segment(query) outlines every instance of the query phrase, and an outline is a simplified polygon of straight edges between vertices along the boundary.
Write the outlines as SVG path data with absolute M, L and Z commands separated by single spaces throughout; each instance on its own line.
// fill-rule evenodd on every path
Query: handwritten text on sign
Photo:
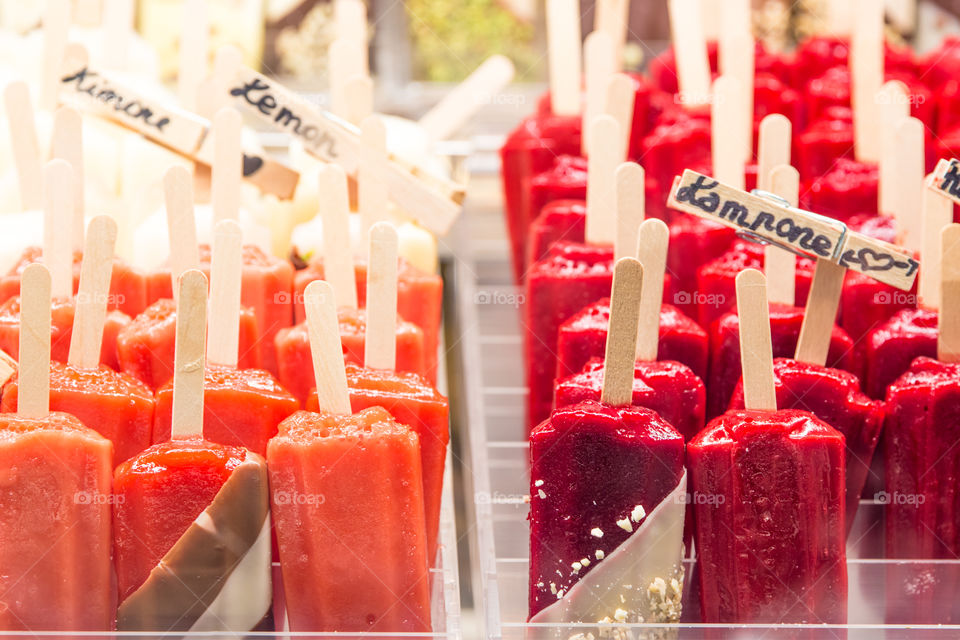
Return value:
M 957 159 L 939 160 L 933 173 L 932 180 L 927 184 L 929 188 L 959 204 L 960 204 L 960 163 Z
M 710 219 L 730 227 L 750 232 L 774 244 L 794 249 L 812 258 L 827 259 L 903 290 L 911 289 L 919 264 L 910 255 L 892 246 L 854 232 L 843 233 L 843 226 L 798 210 L 778 205 L 764 198 L 735 189 L 697 172 L 687 170 L 674 184 L 667 204 L 672 208 Z

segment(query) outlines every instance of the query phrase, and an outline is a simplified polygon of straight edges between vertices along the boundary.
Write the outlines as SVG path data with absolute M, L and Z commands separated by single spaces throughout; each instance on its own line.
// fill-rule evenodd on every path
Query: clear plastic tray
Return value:
M 848 547 L 848 625 L 753 625 L 731 626 L 698 624 L 698 605 L 685 595 L 684 623 L 670 626 L 634 625 L 602 627 L 596 624 L 558 625 L 532 625 L 527 623 L 528 559 L 527 495 L 529 491 L 527 449 L 523 419 L 526 392 L 519 325 L 522 291 L 515 287 L 505 258 L 486 253 L 459 267 L 457 278 L 464 358 L 473 365 L 465 368 L 471 456 L 475 525 L 472 531 L 473 556 L 479 567 L 476 590 L 481 596 L 483 632 L 487 639 L 568 638 L 578 636 L 577 640 L 605 637 L 622 638 L 671 637 L 872 639 L 877 638 L 960 638 L 959 625 L 886 625 L 886 588 L 891 575 L 920 577 L 932 562 L 889 561 L 882 558 L 883 540 L 882 505 L 872 500 L 862 501 Z M 938 570 L 960 572 L 960 560 L 937 562 Z M 942 593 L 944 611 L 958 596 L 954 592 Z M 685 561 L 688 578 L 693 563 Z M 692 581 L 685 581 L 686 594 Z

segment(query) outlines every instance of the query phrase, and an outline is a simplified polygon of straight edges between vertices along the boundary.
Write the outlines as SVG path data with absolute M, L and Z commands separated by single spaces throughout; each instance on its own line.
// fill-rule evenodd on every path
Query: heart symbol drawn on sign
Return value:
M 243 176 L 247 177 L 257 172 L 263 166 L 264 162 L 260 157 L 243 154 Z
M 894 258 L 888 254 L 880 254 L 874 250 L 869 248 L 863 248 L 858 251 L 858 259 L 864 271 L 886 271 L 892 269 L 895 265 Z

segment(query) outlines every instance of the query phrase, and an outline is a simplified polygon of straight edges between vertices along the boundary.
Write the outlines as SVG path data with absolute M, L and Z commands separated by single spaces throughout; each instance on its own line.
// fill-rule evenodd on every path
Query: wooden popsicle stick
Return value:
M 919 251 L 921 243 L 921 217 L 917 215 L 917 207 L 922 198 L 925 177 L 924 124 L 916 118 L 904 118 L 897 123 L 894 133 L 893 180 L 892 190 L 893 208 L 891 212 L 896 222 L 901 246 L 910 251 Z
M 896 127 L 900 121 L 910 116 L 908 95 L 906 85 L 897 79 L 884 83 L 876 97 L 881 125 L 880 132 L 881 138 L 880 147 L 878 192 L 879 200 L 879 212 L 883 215 L 892 215 L 895 207 L 896 159 Z
M 849 0 L 828 0 L 827 5 L 827 13 L 826 17 L 828 21 L 828 33 L 837 36 L 848 36 L 852 33 L 856 3 Z
M 598 0 L 595 6 L 596 17 L 595 19 L 596 29 L 603 31 L 609 35 L 613 44 L 614 61 L 616 70 L 623 69 L 623 51 L 627 38 L 630 0 Z
M 705 104 L 710 100 L 710 70 L 702 19 L 702 8 L 700 0 L 668 0 L 668 6 L 672 38 L 674 46 L 680 92 L 679 96 L 682 104 L 693 106 Z
M 347 93 L 346 88 L 349 80 L 355 76 L 367 76 L 367 70 L 358 64 L 361 58 L 361 43 L 348 37 L 340 36 L 329 46 L 329 73 L 330 81 L 331 113 L 356 125 L 360 123 L 349 119 L 349 107 L 347 103 Z
M 398 278 L 398 237 L 396 229 L 388 222 L 378 222 L 370 229 L 369 265 L 367 279 L 367 298 L 365 349 L 364 366 L 368 368 L 391 370 L 396 369 L 397 288 Z
M 349 415 L 351 411 L 349 392 L 346 379 L 337 312 L 337 301 L 333 288 L 328 281 L 316 280 L 307 286 L 304 293 L 304 303 L 320 412 Z
M 91 219 L 84 249 L 78 292 L 76 299 L 68 362 L 75 367 L 86 369 L 95 369 L 99 366 L 104 326 L 113 267 L 114 250 L 117 236 L 117 224 L 110 216 L 102 215 Z
M 636 350 L 636 359 L 643 361 L 657 361 L 659 338 L 659 323 L 663 294 L 663 285 L 669 239 L 669 229 L 662 220 L 651 218 L 640 226 L 637 252 L 637 256 L 643 266 L 644 281 L 640 304 Z
M 610 141 L 610 143 L 619 142 L 621 146 L 617 155 L 620 162 L 625 162 L 628 158 L 630 132 L 632 128 L 635 98 L 635 91 L 633 81 L 628 75 L 621 73 L 615 73 L 610 78 L 607 88 L 605 113 L 614 117 L 620 128 L 621 135 L 618 141 Z
M 337 38 L 345 38 L 360 44 L 356 65 L 363 75 L 369 75 L 369 66 L 367 45 L 368 41 L 368 31 L 366 3 L 362 0 L 334 0 L 334 19 Z
M 610 317 L 605 350 L 605 363 L 601 401 L 612 406 L 630 405 L 633 401 L 634 356 L 637 339 L 638 321 L 643 283 L 643 267 L 637 259 L 627 257 L 617 261 L 614 271 L 610 307 Z
M 28 85 L 21 80 L 9 83 L 4 91 L 4 103 L 7 113 L 10 141 L 17 173 L 20 197 L 20 206 L 22 210 L 40 209 L 43 201 L 43 192 L 42 163 L 40 158 L 34 114 L 30 101 Z
M 53 159 L 46 164 L 44 170 L 44 234 L 43 261 L 48 267 L 52 283 L 52 295 L 57 298 L 71 298 L 73 291 L 71 234 L 62 231 L 72 228 L 73 216 L 73 205 L 71 191 L 60 186 L 72 184 L 73 174 L 71 166 L 65 160 Z
M 582 151 L 587 156 L 591 147 L 592 124 L 599 115 L 603 114 L 606 107 L 608 86 L 615 71 L 615 65 L 613 61 L 613 45 L 609 35 L 600 31 L 594 31 L 586 37 L 583 50 L 585 73 L 585 102 L 582 119 Z M 612 141 L 608 139 L 603 142 L 609 145 Z
M 513 63 L 505 56 L 497 54 L 488 58 L 464 80 L 443 98 L 418 121 L 431 142 L 445 140 L 454 134 L 481 109 L 493 103 L 493 98 L 512 81 L 515 71 Z
M 771 114 L 766 116 L 761 120 L 758 132 L 758 156 L 757 189 L 772 192 L 771 179 L 771 173 L 776 166 L 783 165 L 791 165 L 791 157 L 792 124 L 788 118 L 781 114 Z
M 357 175 L 358 197 L 358 212 L 360 216 L 362 237 L 366 238 L 374 224 L 387 217 L 388 195 L 385 186 L 377 177 L 379 173 L 378 167 L 386 162 L 387 155 L 386 144 L 386 129 L 381 117 L 370 115 L 361 124 L 361 161 Z
M 822 366 L 826 364 L 832 333 L 840 300 L 846 269 L 836 263 L 826 260 L 817 260 L 794 358 L 797 360 Z
M 724 3 L 723 12 L 724 22 L 731 20 L 738 22 L 745 19 L 747 25 L 738 24 L 736 28 L 722 29 L 719 45 L 720 70 L 721 76 L 736 78 L 739 92 L 738 101 L 739 111 L 737 115 L 740 120 L 737 130 L 742 139 L 742 151 L 745 163 L 752 157 L 753 148 L 752 143 L 755 61 L 755 43 L 750 31 L 750 15 L 749 6 L 739 2 L 733 2 L 728 5 Z M 730 14 L 745 14 L 745 18 L 731 18 Z
M 183 0 L 182 24 L 179 48 L 179 66 L 177 90 L 180 103 L 187 110 L 196 111 L 198 102 L 198 88 L 207 76 L 208 60 L 208 21 L 206 0 Z
M 919 275 L 918 289 L 919 305 L 927 308 L 940 309 L 941 262 L 940 258 L 941 244 L 941 231 L 953 221 L 953 202 L 931 189 L 924 189 L 922 199 L 922 235 L 921 258 L 922 263 Z
M 739 336 L 745 405 L 746 409 L 775 411 L 777 407 L 773 368 L 772 345 L 766 290 L 766 279 L 760 271 L 753 269 L 745 269 L 736 277 L 737 308 L 739 319 Z
M 126 71 L 134 16 L 134 0 L 103 0 L 103 22 L 105 42 L 105 59 L 111 68 L 122 71 Z
M 237 367 L 239 351 L 239 330 L 241 299 L 242 245 L 242 233 L 239 225 L 236 221 L 227 219 L 217 223 L 214 233 L 211 262 L 210 293 L 209 340 L 207 350 L 207 359 L 213 364 L 231 367 Z
M 19 378 L 18 415 L 39 419 L 49 414 L 49 385 L 51 349 L 51 275 L 44 264 L 34 263 L 26 267 L 21 276 L 21 296 L 19 350 Z
M 200 434 L 202 430 L 204 407 L 205 348 L 207 325 L 207 279 L 201 271 L 190 270 L 181 275 L 178 287 L 179 291 L 176 316 L 176 334 L 172 408 L 172 434 L 174 438 Z
M 214 59 L 213 70 L 209 83 L 211 87 L 211 99 L 209 103 L 207 112 L 199 111 L 203 116 L 210 119 L 222 108 L 227 106 L 226 95 L 231 81 L 243 65 L 243 55 L 239 48 L 228 44 L 218 48 Z
M 344 87 L 344 96 L 347 112 L 347 118 L 350 122 L 362 125 L 363 120 L 374 113 L 374 82 L 368 75 L 356 75 L 348 79 Z
M 357 298 L 354 262 L 351 246 L 349 226 L 349 203 L 346 177 L 342 169 L 334 164 L 321 167 L 319 174 L 320 193 L 325 194 L 321 209 L 323 225 L 323 249 L 324 279 L 330 283 L 336 294 L 336 299 L 342 306 L 357 308 Z
M 883 83 L 884 67 L 883 35 L 884 13 L 883 3 L 875 0 L 855 0 L 856 5 L 849 61 L 852 79 L 851 98 L 854 114 L 855 155 L 860 162 L 878 162 L 880 155 L 880 144 L 881 136 L 880 127 L 879 106 L 875 98 Z
M 768 284 L 768 301 L 772 303 L 779 303 L 793 305 L 795 301 L 795 284 L 796 258 L 794 254 L 781 248 L 767 244 L 764 248 L 764 271 Z M 771 170 L 768 179 L 771 192 L 785 199 L 794 207 L 798 206 L 799 192 L 799 174 L 794 167 L 787 165 L 778 165 Z
M 4 351 L 0 350 L 0 386 L 4 385 L 18 370 L 18 365 L 15 359 Z
M 645 173 L 643 167 L 636 163 L 630 162 L 625 162 L 618 167 L 615 174 L 616 190 L 615 214 L 616 218 L 616 233 L 614 243 L 614 259 L 618 260 L 624 257 L 629 257 L 635 254 L 640 226 L 645 217 Z
M 73 218 L 71 226 L 72 249 L 78 251 L 82 249 L 84 245 L 85 213 L 84 200 L 84 166 L 82 146 L 82 123 L 80 114 L 74 109 L 67 107 L 61 107 L 55 112 L 52 145 L 52 157 L 62 159 L 70 164 L 73 176 L 72 180 Z
M 70 0 L 46 0 L 44 7 L 42 20 L 43 36 L 42 71 L 40 98 L 40 108 L 50 111 L 55 110 L 57 103 L 57 87 L 60 76 L 61 66 L 68 37 L 68 32 L 71 19 L 71 5 Z
M 941 304 L 939 314 L 938 359 L 943 362 L 960 363 L 960 224 L 952 223 L 943 228 L 941 236 Z
M 164 175 L 164 187 L 165 205 L 170 252 L 170 266 L 173 292 L 176 296 L 179 290 L 178 283 L 180 275 L 191 269 L 199 269 L 199 255 L 192 189 L 192 179 L 187 169 L 181 166 L 172 166 Z
M 582 70 L 581 26 L 579 0 L 546 0 L 546 20 L 551 106 L 553 114 L 564 116 L 572 116 L 581 112 L 581 101 L 580 97 Z
M 226 219 L 237 220 L 239 216 L 240 200 L 240 185 L 243 168 L 242 167 L 241 132 L 242 122 L 240 114 L 233 108 L 225 107 L 216 114 L 213 123 L 214 149 L 214 158 L 212 173 L 211 197 L 215 224 Z
M 586 204 L 586 242 L 593 244 L 610 244 L 614 243 L 616 228 L 615 213 L 616 191 L 615 173 L 619 162 L 616 156 L 617 148 L 609 142 L 620 137 L 619 127 L 613 117 L 606 115 L 599 115 L 591 124 L 591 147 L 588 153 L 589 161 Z
M 716 79 L 713 86 L 714 98 L 711 107 L 711 141 L 713 173 L 717 179 L 738 189 L 744 189 L 745 158 L 742 141 L 742 96 L 739 82 L 733 77 L 721 76 Z

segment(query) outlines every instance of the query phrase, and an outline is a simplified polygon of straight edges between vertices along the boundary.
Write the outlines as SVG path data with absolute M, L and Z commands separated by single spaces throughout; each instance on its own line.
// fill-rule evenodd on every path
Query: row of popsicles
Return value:
M 887 582 L 887 623 L 948 623 L 958 620 L 956 607 L 944 606 L 958 581 L 955 570 L 934 560 L 954 558 L 960 546 L 951 484 L 957 479 L 953 432 L 960 405 L 959 336 L 952 320 L 942 321 L 939 357 L 917 357 L 888 388 L 884 403 L 867 399 L 851 373 L 795 358 L 776 358 L 763 274 L 747 268 L 737 277 L 738 355 L 744 373 L 728 409 L 692 434 L 682 431 L 703 401 L 703 386 L 682 363 L 649 361 L 644 349 L 658 339 L 649 322 L 650 308 L 657 309 L 662 274 L 646 270 L 663 258 L 642 248 L 664 244 L 667 235 L 658 220 L 641 226 L 641 263 L 629 257 L 617 261 L 603 335 L 604 357 L 592 360 L 579 374 L 557 383 L 557 408 L 530 433 L 531 507 L 529 608 L 531 623 L 675 623 L 681 620 L 714 623 L 846 623 L 847 581 L 845 543 L 873 453 L 883 429 L 884 476 L 887 557 L 935 561 L 892 566 Z M 942 232 L 944 312 L 956 314 L 960 225 L 953 224 Z M 697 583 L 684 590 L 683 546 L 693 530 Z M 699 613 L 681 610 L 682 603 L 699 601 Z
M 396 372 L 397 232 L 385 222 L 372 229 L 371 270 L 365 287 L 370 303 L 365 364 L 344 365 L 343 319 L 331 284 L 318 280 L 306 286 L 304 296 L 309 356 L 297 375 L 305 379 L 316 371 L 304 402 L 309 412 L 267 372 L 239 362 L 242 252 L 240 227 L 230 219 L 218 224 L 210 263 L 209 314 L 207 278 L 197 269 L 180 276 L 177 302 L 168 304 L 175 335 L 172 383 L 154 396 L 145 384 L 99 364 L 116 232 L 114 221 L 101 216 L 93 220 L 85 246 L 67 363 L 51 362 L 51 270 L 57 261 L 28 264 L 21 273 L 19 363 L 6 363 L 0 419 L 0 455 L 4 467 L 2 581 L 6 595 L 0 626 L 7 630 L 247 631 L 272 625 L 295 631 L 430 631 L 429 569 L 436 557 L 440 502 L 448 435 L 447 401 L 421 374 Z M 281 569 L 271 589 L 271 539 L 273 534 Z M 143 437 L 149 446 L 132 449 L 131 440 Z

